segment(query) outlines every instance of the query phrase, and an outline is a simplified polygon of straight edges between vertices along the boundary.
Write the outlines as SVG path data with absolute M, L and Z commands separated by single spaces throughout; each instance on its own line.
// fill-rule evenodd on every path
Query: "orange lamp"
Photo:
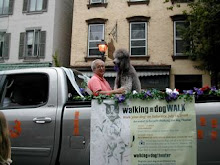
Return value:
M 102 53 L 105 53 L 108 47 L 105 41 L 103 40 L 102 39 L 100 44 L 98 44 L 99 51 Z
M 105 61 L 104 58 L 105 53 L 108 47 L 105 41 L 102 39 L 100 43 L 97 45 L 99 49 L 99 51 L 101 52 L 101 56 L 103 57 L 101 57 L 103 61 Z

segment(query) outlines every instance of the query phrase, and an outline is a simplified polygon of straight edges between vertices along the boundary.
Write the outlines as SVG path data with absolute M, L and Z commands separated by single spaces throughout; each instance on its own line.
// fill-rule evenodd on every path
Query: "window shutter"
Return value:
M 46 31 L 41 31 L 40 36 L 40 44 L 39 57 L 41 58 L 45 58 L 45 52 L 46 38 Z
M 28 4 L 28 0 L 24 0 L 23 3 L 23 12 L 27 12 Z
M 43 0 L 43 5 L 42 9 L 43 11 L 47 11 L 47 8 L 48 0 Z
M 8 14 L 11 15 L 13 14 L 13 10 L 14 0 L 10 0 L 9 3 L 9 10 Z
M 19 59 L 20 59 L 24 58 L 25 46 L 25 38 L 26 34 L 25 36 L 26 33 L 24 32 L 22 33 L 20 33 L 20 37 L 19 50 Z
M 4 59 L 8 59 L 9 58 L 9 54 L 10 42 L 10 38 L 11 34 L 9 33 L 5 33 L 4 38 L 3 53 L 3 57 Z

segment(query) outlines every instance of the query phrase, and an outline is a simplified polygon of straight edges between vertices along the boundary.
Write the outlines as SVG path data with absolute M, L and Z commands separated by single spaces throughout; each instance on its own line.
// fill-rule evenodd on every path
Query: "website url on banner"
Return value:
M 171 156 L 171 154 L 165 153 L 161 153 L 163 154 L 159 153 L 153 154 L 155 153 L 148 154 L 140 153 L 138 154 L 134 154 L 134 158 L 167 158 Z

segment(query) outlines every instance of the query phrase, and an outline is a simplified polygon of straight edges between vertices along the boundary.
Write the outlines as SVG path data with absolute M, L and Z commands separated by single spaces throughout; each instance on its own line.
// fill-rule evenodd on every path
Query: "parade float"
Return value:
M 122 95 L 88 95 L 83 98 L 81 97 L 75 97 L 76 100 L 92 100 L 91 123 L 90 156 L 90 163 L 96 165 L 110 164 L 111 165 L 143 165 L 147 164 L 158 165 L 171 165 L 184 164 L 197 165 L 197 135 L 196 124 L 195 101 L 207 100 L 207 98 L 214 100 L 220 96 L 220 90 L 218 90 L 214 87 L 210 88 L 207 86 L 202 88 L 195 88 L 192 90 L 184 90 L 183 93 L 179 93 L 177 89 L 172 90 L 168 88 L 164 91 L 160 91 L 155 89 L 143 90 L 140 94 L 135 91 Z M 85 93 L 84 89 L 81 89 L 82 93 Z

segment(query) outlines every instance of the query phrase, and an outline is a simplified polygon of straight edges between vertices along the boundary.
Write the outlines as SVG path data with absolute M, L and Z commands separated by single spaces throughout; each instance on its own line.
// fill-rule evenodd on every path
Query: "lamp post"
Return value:
M 104 59 L 105 53 L 108 47 L 105 41 L 102 39 L 100 43 L 98 45 L 99 50 L 101 53 L 101 58 L 104 62 L 106 60 Z

